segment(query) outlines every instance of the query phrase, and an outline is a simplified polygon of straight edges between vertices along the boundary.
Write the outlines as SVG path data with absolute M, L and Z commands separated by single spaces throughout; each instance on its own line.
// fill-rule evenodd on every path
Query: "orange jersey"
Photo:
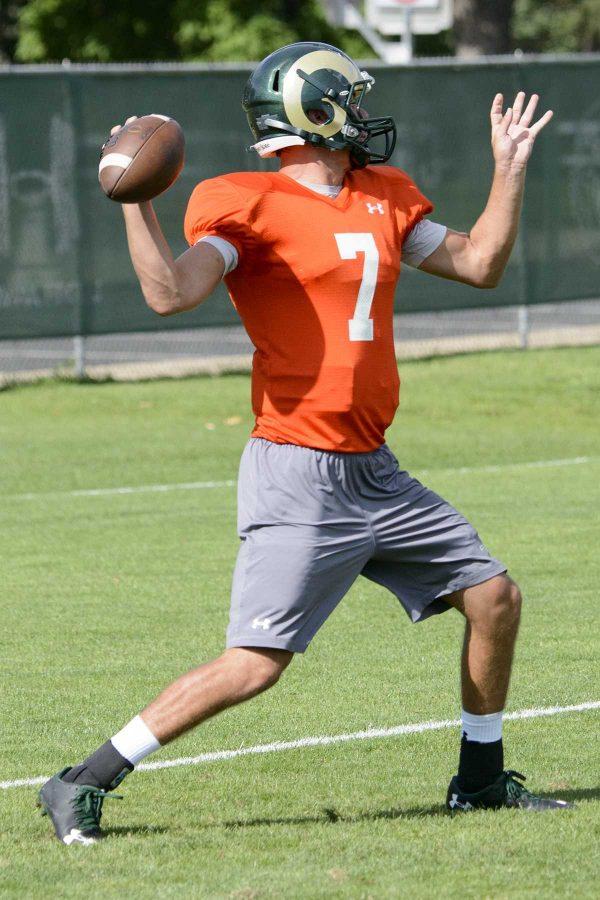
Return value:
M 349 171 L 337 199 L 320 195 L 282 173 L 236 173 L 204 181 L 195 188 L 186 212 L 185 233 L 190 246 L 206 235 L 218 235 L 238 248 L 239 265 L 224 278 L 229 294 L 254 345 L 252 402 L 257 421 L 252 435 L 276 442 L 344 452 L 365 452 L 380 446 L 399 403 L 399 380 L 393 340 L 393 307 L 395 287 L 399 276 L 402 242 L 414 225 L 434 208 L 405 174 L 393 167 L 381 166 Z

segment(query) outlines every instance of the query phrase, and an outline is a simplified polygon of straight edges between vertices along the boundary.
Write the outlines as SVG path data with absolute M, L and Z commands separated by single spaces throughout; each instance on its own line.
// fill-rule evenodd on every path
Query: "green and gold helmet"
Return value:
M 256 142 L 253 147 L 262 157 L 274 155 L 285 147 L 306 143 L 335 150 L 349 149 L 353 166 L 361 167 L 371 163 L 384 163 L 390 158 L 396 142 L 396 129 L 392 117 L 369 118 L 362 108 L 363 99 L 375 81 L 367 72 L 363 71 L 344 53 L 331 45 L 315 42 L 300 42 L 283 47 L 266 57 L 253 72 L 246 85 L 242 103 Z M 375 147 L 378 137 L 381 141 L 379 148 Z

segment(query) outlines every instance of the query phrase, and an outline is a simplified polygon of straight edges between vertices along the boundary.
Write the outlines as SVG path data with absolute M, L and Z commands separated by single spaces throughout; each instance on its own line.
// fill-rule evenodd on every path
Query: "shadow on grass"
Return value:
M 444 816 L 448 815 L 445 805 L 420 806 L 367 811 L 353 815 L 340 814 L 334 808 L 324 807 L 320 815 L 288 817 L 266 817 L 247 819 L 231 820 L 202 825 L 203 828 L 225 827 L 229 829 L 276 825 L 296 825 L 350 823 L 354 824 L 369 821 L 405 819 L 419 819 Z M 589 788 L 558 790 L 546 792 L 536 792 L 538 796 L 562 799 L 571 802 L 600 799 L 600 787 L 589 787 Z
M 288 817 L 265 817 L 249 819 L 218 821 L 207 823 L 199 823 L 197 827 L 201 829 L 209 829 L 222 828 L 231 829 L 279 825 L 333 824 L 340 823 L 357 823 L 369 821 L 420 818 L 444 815 L 446 810 L 440 805 L 426 807 L 396 808 L 363 812 L 355 815 L 341 815 L 333 808 L 325 807 L 320 815 Z M 104 838 L 133 836 L 138 837 L 149 837 L 170 833 L 169 827 L 154 825 L 146 826 L 105 826 L 102 830 Z
M 446 811 L 443 805 L 400 808 L 392 808 L 381 810 L 367 811 L 353 815 L 345 815 L 338 813 L 335 809 L 326 807 L 320 815 L 288 817 L 270 817 L 224 821 L 202 826 L 208 828 L 213 827 L 240 828 L 275 825 L 296 825 L 317 824 L 358 823 L 370 821 L 423 818 L 446 815 Z
M 333 807 L 324 807 L 320 814 L 301 816 L 277 817 L 262 817 L 201 823 L 197 826 L 201 829 L 211 829 L 218 828 L 235 829 L 283 825 L 338 824 L 336 823 L 356 824 L 368 821 L 422 819 L 449 815 L 443 804 L 408 807 L 404 808 L 396 807 L 379 810 L 371 810 L 351 815 L 340 814 Z M 571 802 L 600 799 L 600 786 L 579 789 L 539 792 L 538 796 L 563 799 Z M 163 826 L 123 826 L 107 827 L 103 829 L 105 836 L 152 836 L 168 833 L 170 829 Z

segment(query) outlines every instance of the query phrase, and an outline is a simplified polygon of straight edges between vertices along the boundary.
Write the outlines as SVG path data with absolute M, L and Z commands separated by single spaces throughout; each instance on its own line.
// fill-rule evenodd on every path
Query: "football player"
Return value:
M 401 263 L 480 288 L 494 288 L 502 277 L 517 234 L 527 165 L 537 136 L 553 116 L 550 110 L 534 122 L 538 97 L 519 93 L 506 111 L 499 93 L 491 106 L 491 134 L 495 171 L 487 205 L 469 233 L 460 233 L 426 219 L 433 207 L 406 173 L 387 164 L 397 135 L 391 117 L 369 117 L 366 102 L 375 80 L 335 47 L 307 42 L 284 47 L 266 58 L 251 75 L 242 100 L 260 157 L 278 156 L 279 172 L 240 172 L 205 180 L 193 191 L 184 220 L 189 249 L 174 260 L 150 203 L 123 206 L 130 253 L 147 305 L 163 317 L 185 312 L 206 301 L 222 279 L 255 347 L 251 398 L 257 422 L 242 457 L 239 475 L 238 526 L 241 544 L 234 576 L 226 649 L 221 656 L 181 676 L 101 747 L 77 765 L 65 768 L 42 787 L 39 800 L 63 843 L 93 843 L 97 838 L 103 801 L 140 760 L 212 716 L 273 686 L 296 654 L 302 652 L 360 574 L 394 592 L 413 623 L 454 608 L 467 620 L 462 656 L 462 724 L 458 771 L 449 784 L 447 806 L 451 811 L 507 807 L 534 810 L 565 808 L 566 802 L 535 796 L 523 787 L 523 777 L 503 767 L 502 720 L 522 599 L 504 564 L 489 553 L 474 528 L 452 506 L 400 468 L 384 437 L 398 406 L 399 382 L 393 336 L 393 304 Z

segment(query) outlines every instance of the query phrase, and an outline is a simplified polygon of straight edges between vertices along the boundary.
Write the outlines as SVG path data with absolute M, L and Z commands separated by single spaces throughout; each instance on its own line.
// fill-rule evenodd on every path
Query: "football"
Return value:
M 134 119 L 112 134 L 102 148 L 99 170 L 99 181 L 104 192 L 110 199 L 120 203 L 137 203 L 151 200 L 169 188 L 177 178 L 183 166 L 185 141 L 181 127 L 175 120 L 164 115 L 152 114 Z

